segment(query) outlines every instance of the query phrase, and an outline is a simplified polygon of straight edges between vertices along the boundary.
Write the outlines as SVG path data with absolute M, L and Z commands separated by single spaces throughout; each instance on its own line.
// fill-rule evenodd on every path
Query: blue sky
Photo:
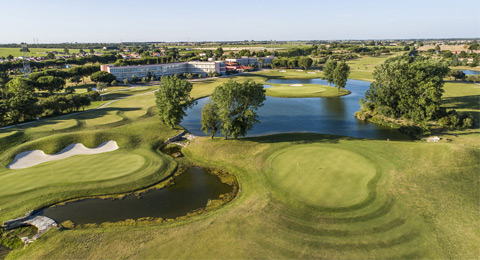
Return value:
M 1 26 L 0 43 L 33 42 L 33 38 L 38 38 L 40 43 L 67 42 L 112 42 L 131 41 L 204 41 L 253 40 L 311 40 L 413 38 L 457 38 L 480 37 L 480 1 L 476 0 L 451 1 L 435 0 L 404 0 L 400 1 L 382 0 L 364 1 L 344 0 L 329 1 L 317 0 L 274 0 L 215 1 L 211 0 L 196 1 L 190 0 L 155 1 L 151 0 L 85 0 L 81 1 L 63 0 L 0 0 L 0 22 Z

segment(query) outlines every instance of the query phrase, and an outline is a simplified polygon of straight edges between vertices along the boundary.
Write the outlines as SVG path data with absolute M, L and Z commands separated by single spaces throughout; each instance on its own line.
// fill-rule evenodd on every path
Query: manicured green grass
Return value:
M 368 194 L 368 190 L 367 183 L 375 176 L 376 170 L 374 165 L 373 165 L 360 155 L 346 150 L 326 148 L 321 145 L 297 145 L 281 150 L 272 155 L 268 160 L 270 171 L 266 174 L 269 174 L 274 186 L 276 186 L 284 192 L 286 196 L 295 198 L 307 204 L 324 207 L 337 208 L 351 206 L 359 203 L 367 198 Z
M 162 154 L 158 151 L 159 142 L 175 134 L 179 130 L 171 130 L 152 118 L 145 118 L 134 125 L 124 124 L 114 128 L 106 128 L 98 130 L 92 130 L 86 126 L 78 126 L 78 131 L 62 134 L 53 134 L 46 132 L 27 131 L 20 135 L 15 135 L 10 140 L 0 139 L 2 152 L 0 162 L 3 166 L 0 170 L 0 203 L 2 210 L 0 221 L 4 221 L 10 218 L 21 215 L 30 210 L 57 202 L 79 197 L 123 192 L 145 187 L 166 178 L 177 165 L 170 157 Z M 4 167 L 12 161 L 14 156 L 20 152 L 38 149 L 48 153 L 56 153 L 70 144 L 79 142 L 89 147 L 96 147 L 101 143 L 110 140 L 116 140 L 120 148 L 116 151 L 94 155 L 87 155 L 75 156 L 62 160 L 49 162 L 28 168 L 17 170 L 10 170 Z
M 442 106 L 448 109 L 454 109 L 460 112 L 469 113 L 473 115 L 477 124 L 480 123 L 480 84 L 464 83 L 447 82 L 444 87 L 443 102 Z
M 283 84 L 268 84 L 274 86 L 273 88 L 266 88 L 266 96 L 281 97 L 303 98 L 310 97 L 336 97 L 350 94 L 350 91 L 343 89 L 338 90 L 337 88 L 329 86 L 325 86 L 316 84 L 304 84 L 301 86 L 294 86 Z
M 373 74 L 374 68 L 378 65 L 382 64 L 385 60 L 402 54 L 403 52 L 387 55 L 383 55 L 376 57 L 364 57 L 357 59 L 347 61 L 347 63 L 350 67 L 350 73 L 349 78 L 368 81 L 373 81 Z

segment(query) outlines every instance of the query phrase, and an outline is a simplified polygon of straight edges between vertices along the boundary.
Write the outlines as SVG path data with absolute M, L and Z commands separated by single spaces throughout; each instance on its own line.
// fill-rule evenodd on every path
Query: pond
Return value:
M 466 75 L 480 75 L 480 71 L 468 70 L 462 70 L 462 72 Z
M 354 117 L 354 113 L 360 110 L 359 99 L 363 97 L 366 90 L 369 88 L 370 82 L 349 79 L 345 88 L 352 92 L 347 96 L 328 98 L 285 98 L 267 97 L 263 107 L 258 110 L 259 120 L 260 122 L 249 132 L 248 136 L 255 136 L 284 133 L 299 132 L 305 132 L 340 135 L 362 138 L 386 140 L 387 138 L 391 140 L 413 140 L 410 136 L 393 129 L 358 120 Z M 182 122 L 181 125 L 190 131 L 193 135 L 206 136 L 201 130 L 201 110 L 203 106 L 210 98 L 199 99 L 196 105 L 187 111 L 187 115 Z M 327 81 L 320 79 L 274 79 L 266 82 L 268 83 L 285 84 L 318 84 L 327 85 Z M 271 87 L 267 85 L 263 87 Z
M 65 204 L 42 209 L 35 213 L 35 215 L 42 215 L 53 219 L 59 223 L 70 220 L 77 224 L 112 222 L 122 221 L 128 219 L 137 219 L 145 217 L 174 218 L 185 215 L 197 209 L 204 208 L 210 199 L 217 199 L 221 194 L 225 194 L 232 191 L 232 186 L 222 183 L 218 177 L 211 174 L 205 169 L 200 167 L 189 167 L 181 174 L 174 178 L 174 184 L 161 189 L 156 189 L 147 191 L 139 196 L 132 194 L 126 196 L 122 199 L 108 199 L 92 198 L 70 202 Z

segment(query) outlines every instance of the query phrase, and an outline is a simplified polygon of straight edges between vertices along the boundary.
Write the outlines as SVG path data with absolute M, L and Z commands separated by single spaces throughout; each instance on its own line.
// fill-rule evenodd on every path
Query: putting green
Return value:
M 0 183 L 15 183 L 15 185 L 1 185 L 0 193 L 0 197 L 5 195 L 18 193 L 24 191 L 59 183 L 65 184 L 70 183 L 88 182 L 112 179 L 131 174 L 142 167 L 145 163 L 144 157 L 130 151 L 115 151 L 101 154 L 89 155 L 79 155 L 57 161 L 53 161 L 44 163 L 24 169 L 14 170 L 9 170 L 0 175 Z M 35 180 L 33 186 L 31 180 Z
M 376 169 L 374 165 L 365 158 L 356 153 L 342 149 L 332 148 L 316 145 L 300 145 L 285 149 L 273 154 L 270 158 L 271 180 L 273 185 L 290 196 L 308 204 L 324 207 L 348 207 L 359 203 L 366 199 L 369 192 L 367 184 L 376 175 Z
M 305 84 L 296 86 L 295 84 L 291 85 L 283 84 L 266 84 L 274 86 L 266 89 L 266 95 L 276 97 L 290 97 L 294 98 L 311 97 L 336 97 L 350 94 L 350 91 L 343 89 L 338 90 L 338 89 L 334 87 L 315 84 Z

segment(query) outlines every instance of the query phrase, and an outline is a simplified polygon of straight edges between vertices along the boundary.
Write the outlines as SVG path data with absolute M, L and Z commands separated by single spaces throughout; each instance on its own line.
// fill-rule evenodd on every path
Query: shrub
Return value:
M 61 228 L 68 229 L 74 229 L 75 227 L 75 226 L 74 222 L 70 221 L 71 220 L 67 220 L 63 222 L 60 225 Z
M 468 117 L 464 119 L 463 118 L 463 122 L 462 127 L 465 128 L 472 128 L 473 126 L 474 121 L 473 118 L 469 117 Z

